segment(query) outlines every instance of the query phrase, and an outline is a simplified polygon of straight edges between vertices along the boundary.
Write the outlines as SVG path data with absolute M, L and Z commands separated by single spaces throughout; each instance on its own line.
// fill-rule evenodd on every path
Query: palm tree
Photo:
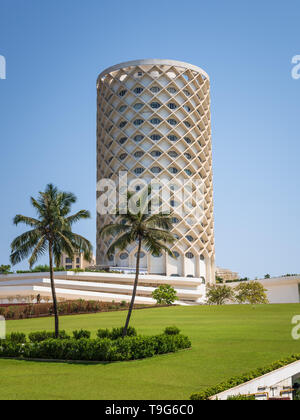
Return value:
M 100 235 L 103 239 L 113 236 L 117 237 L 107 250 L 107 256 L 112 257 L 117 249 L 123 252 L 130 244 L 135 243 L 139 244 L 136 256 L 136 272 L 135 279 L 131 301 L 122 337 L 126 337 L 135 300 L 139 277 L 140 265 L 140 260 L 142 245 L 154 256 L 158 256 L 164 251 L 173 258 L 175 258 L 174 254 L 167 245 L 175 243 L 175 237 L 170 232 L 173 228 L 171 216 L 162 213 L 156 214 L 145 214 L 141 211 L 134 215 L 130 212 L 124 215 L 117 215 L 117 219 L 115 223 L 108 224 L 100 230 Z
M 48 252 L 49 256 L 50 277 L 55 321 L 55 337 L 58 338 L 59 334 L 59 323 L 56 294 L 54 280 L 53 258 L 56 266 L 59 266 L 61 256 L 64 251 L 72 259 L 75 252 L 83 252 L 86 259 L 90 262 L 92 255 L 92 245 L 88 240 L 81 236 L 72 232 L 72 225 L 79 220 L 90 218 L 90 213 L 86 210 L 82 210 L 70 216 L 71 206 L 78 200 L 74 194 L 60 191 L 50 183 L 46 188 L 44 192 L 40 192 L 37 199 L 31 197 L 31 203 L 37 213 L 37 219 L 21 215 L 16 215 L 13 221 L 16 226 L 22 223 L 32 228 L 32 229 L 20 235 L 12 242 L 10 260 L 14 266 L 19 263 L 30 255 L 29 261 L 30 269 L 35 264 L 39 257 Z

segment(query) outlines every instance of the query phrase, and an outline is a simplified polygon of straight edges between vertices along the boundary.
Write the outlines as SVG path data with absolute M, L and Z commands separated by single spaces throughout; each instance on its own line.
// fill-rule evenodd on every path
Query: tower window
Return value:
M 155 150 L 151 152 L 151 156 L 156 157 L 157 157 L 161 156 L 162 152 Z
M 122 137 L 119 141 L 120 144 L 123 144 L 127 141 L 127 137 Z
M 183 91 L 186 96 L 190 96 L 192 94 L 187 90 L 185 90 Z
M 190 128 L 191 126 L 191 125 L 188 121 L 184 121 L 184 123 L 186 126 L 186 127 Z
M 161 172 L 161 168 L 159 167 L 153 167 L 152 169 L 151 167 L 151 172 L 153 173 L 157 173 L 156 174 Z
M 160 90 L 161 89 L 157 86 L 154 86 L 150 88 L 150 91 L 154 93 L 158 93 Z
M 168 119 L 167 121 L 169 124 L 175 126 L 173 125 L 177 125 L 177 121 L 174 119 Z
M 126 159 L 127 155 L 126 153 L 120 155 L 120 160 L 122 160 Z
M 185 254 L 186 258 L 191 259 L 195 258 L 194 257 L 194 254 L 190 252 L 188 252 Z
M 169 93 L 173 94 L 177 93 L 177 90 L 175 88 L 171 87 L 170 87 L 167 89 Z
M 180 254 L 176 251 L 173 252 L 173 253 L 175 257 L 175 258 L 179 258 L 180 256 Z
M 161 138 L 161 136 L 156 134 L 153 135 L 152 134 L 150 138 L 154 141 L 159 141 Z
M 168 139 L 174 142 L 178 140 L 178 137 L 174 135 L 170 135 L 169 134 Z
M 189 106 L 185 105 L 184 108 L 188 113 L 189 111 L 190 113 L 191 109 Z
M 139 126 L 139 125 L 143 124 L 144 120 L 140 119 L 135 120 L 133 123 L 135 126 Z
M 194 240 L 194 239 L 191 235 L 187 235 L 186 238 L 188 241 L 193 242 Z
M 138 94 L 142 93 L 144 89 L 142 87 L 138 87 L 134 89 L 134 93 L 137 94 Z
M 140 110 L 144 105 L 143 103 L 137 103 L 132 107 L 136 110 Z
M 170 167 L 169 169 L 170 173 L 174 174 L 178 173 L 178 169 L 174 167 Z
M 186 143 L 190 144 L 191 143 L 191 139 L 188 137 L 184 137 L 184 139 L 186 142 Z
M 119 108 L 119 112 L 121 112 L 121 113 L 125 111 L 127 107 L 128 106 L 124 105 Z
M 189 176 L 193 175 L 192 174 L 192 171 L 188 169 L 185 169 L 186 174 Z
M 120 255 L 120 259 L 123 260 L 129 259 L 128 258 L 128 254 L 126 253 L 121 253 Z
M 188 153 L 184 153 L 184 155 L 186 158 L 190 160 L 191 159 L 191 155 Z
M 140 167 L 139 167 L 134 170 L 135 174 L 140 174 L 144 172 L 144 168 Z
M 122 121 L 119 125 L 119 128 L 124 128 L 126 126 L 127 122 L 126 121 Z
M 161 123 L 161 120 L 157 118 L 154 118 L 149 121 L 154 125 L 157 125 Z
M 174 103 L 170 103 L 169 102 L 168 107 L 173 110 L 177 108 L 177 105 Z
M 142 135 L 137 135 L 134 137 L 134 141 L 137 142 L 139 142 L 143 140 L 144 136 Z
M 122 90 L 119 92 L 119 96 L 123 97 L 123 95 L 124 97 L 127 92 L 127 90 Z
M 144 152 L 142 151 L 138 151 L 134 153 L 134 157 L 139 158 L 143 156 L 144 154 Z
M 174 151 L 171 151 L 167 154 L 169 154 L 169 156 L 174 158 L 178 157 L 178 153 Z
M 160 107 L 162 105 L 158 102 L 152 102 L 150 106 L 152 107 L 150 108 L 156 109 Z

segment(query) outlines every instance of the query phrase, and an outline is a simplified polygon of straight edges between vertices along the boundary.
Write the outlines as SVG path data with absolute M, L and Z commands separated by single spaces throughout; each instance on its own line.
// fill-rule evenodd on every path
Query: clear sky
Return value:
M 36 194 L 50 182 L 62 189 L 74 192 L 78 197 L 78 204 L 73 209 L 85 208 L 91 211 L 93 218 L 78 225 L 77 230 L 95 243 L 96 231 L 95 221 L 96 149 L 96 77 L 105 67 L 124 61 L 145 58 L 166 58 L 189 62 L 206 70 L 211 77 L 215 212 L 216 256 L 217 264 L 240 272 L 242 276 L 258 277 L 267 274 L 299 273 L 300 207 L 299 187 L 300 81 L 291 77 L 292 57 L 300 53 L 299 32 L 300 4 L 298 0 L 212 0 L 208 1 L 192 0 L 113 0 L 0 0 L 0 55 L 5 56 L 7 63 L 7 80 L 0 80 L 0 142 L 1 146 L 0 185 L 1 200 L 0 215 L 0 264 L 8 263 L 10 241 L 23 230 L 12 225 L 12 218 L 17 213 L 35 215 L 29 204 L 29 197 Z

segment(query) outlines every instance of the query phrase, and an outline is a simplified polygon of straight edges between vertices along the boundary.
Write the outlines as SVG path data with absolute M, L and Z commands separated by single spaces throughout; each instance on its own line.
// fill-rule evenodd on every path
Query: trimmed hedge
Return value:
M 155 355 L 174 352 L 191 347 L 191 343 L 188 337 L 181 335 L 171 335 L 162 334 L 154 336 L 133 336 L 113 340 L 106 338 L 92 340 L 83 338 L 78 340 L 74 339 L 48 339 L 44 341 L 20 344 L 6 340 L 0 342 L 0 357 L 15 357 L 29 359 L 72 360 L 80 361 L 122 361 L 140 359 L 151 357 Z
M 180 334 L 180 329 L 178 327 L 174 326 L 170 326 L 165 329 L 164 333 L 168 335 L 175 335 Z
M 208 388 L 198 393 L 191 394 L 190 400 L 209 400 L 213 396 L 220 393 L 242 384 L 257 378 L 292 363 L 300 360 L 300 354 L 294 354 L 288 358 L 275 362 L 266 367 L 257 369 L 249 373 L 243 374 L 237 377 L 233 377 L 227 381 L 222 382 L 214 386 Z
M 111 331 L 107 329 L 99 329 L 97 332 L 97 337 L 101 339 L 102 338 L 110 338 L 111 340 L 115 340 L 122 337 L 123 333 L 124 327 L 120 327 L 118 328 L 113 328 Z M 127 330 L 127 336 L 131 337 L 132 336 L 137 336 L 137 333 L 135 328 L 129 326 Z
M 55 332 L 39 331 L 37 332 L 33 332 L 28 335 L 28 337 L 31 343 L 37 343 L 42 342 L 49 339 L 55 339 Z M 59 339 L 70 339 L 71 337 L 63 330 L 62 329 L 59 333 Z

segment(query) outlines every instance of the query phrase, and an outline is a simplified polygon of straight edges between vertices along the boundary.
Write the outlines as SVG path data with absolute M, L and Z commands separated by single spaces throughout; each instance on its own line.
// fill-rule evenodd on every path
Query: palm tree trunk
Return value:
M 140 257 L 142 241 L 140 237 L 139 239 L 138 246 L 137 258 L 136 267 L 136 273 L 135 280 L 132 297 L 127 317 L 125 325 L 123 332 L 123 339 L 127 334 L 127 332 L 131 317 L 134 304 L 136 295 L 139 277 L 140 261 Z
M 53 261 L 52 244 L 53 243 L 49 242 L 49 256 L 50 274 L 50 278 L 52 295 L 53 303 L 53 308 L 55 319 L 55 338 L 57 339 L 59 336 L 59 320 L 58 313 L 57 300 L 55 288 L 54 278 Z

